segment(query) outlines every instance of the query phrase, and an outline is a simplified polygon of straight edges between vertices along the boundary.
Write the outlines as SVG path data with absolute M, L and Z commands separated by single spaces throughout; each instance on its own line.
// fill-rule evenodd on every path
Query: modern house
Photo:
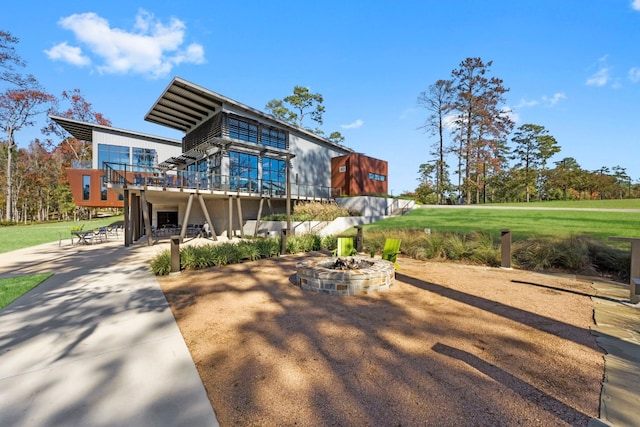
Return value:
M 66 172 L 74 200 L 76 206 L 92 208 L 122 208 L 124 204 L 123 192 L 108 191 L 106 182 L 103 178 L 103 167 L 104 163 L 127 164 L 130 170 L 143 171 L 150 167 L 158 166 L 158 159 L 167 158 L 180 155 L 182 151 L 181 141 L 143 134 L 116 128 L 78 121 L 56 116 L 50 117 L 77 139 L 92 143 L 93 155 L 92 161 L 86 162 L 76 161 Z
M 387 163 L 353 153 L 351 149 L 334 143 L 313 133 L 276 119 L 270 115 L 177 77 L 170 83 L 145 116 L 145 120 L 185 132 L 181 142 L 57 117 L 51 118 L 78 139 L 92 142 L 94 151 L 92 169 L 69 169 L 69 179 L 77 204 L 91 206 L 117 206 L 121 202 L 125 212 L 125 246 L 145 235 L 151 245 L 152 234 L 168 229 L 184 237 L 192 229 L 196 229 L 206 222 L 211 226 L 214 235 L 232 235 L 242 228 L 244 221 L 259 219 L 266 214 L 291 212 L 291 204 L 299 200 L 327 201 L 341 195 L 344 188 L 351 196 L 360 191 L 371 193 L 386 193 Z M 360 186 L 334 185 L 332 170 L 334 159 L 345 159 L 348 170 L 367 174 L 363 182 L 360 176 L 347 182 L 360 182 Z M 358 161 L 367 161 L 364 166 L 356 168 Z M 336 166 L 339 171 L 343 164 L 338 161 Z M 110 197 L 108 189 L 118 194 Z

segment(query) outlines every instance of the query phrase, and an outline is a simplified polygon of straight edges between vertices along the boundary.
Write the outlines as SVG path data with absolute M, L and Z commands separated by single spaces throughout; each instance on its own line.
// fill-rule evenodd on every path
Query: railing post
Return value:
M 509 229 L 502 229 L 501 232 L 501 268 L 511 268 L 511 233 Z

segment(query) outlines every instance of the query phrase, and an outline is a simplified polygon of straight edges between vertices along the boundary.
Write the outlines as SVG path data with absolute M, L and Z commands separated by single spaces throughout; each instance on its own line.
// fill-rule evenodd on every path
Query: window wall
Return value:
M 130 165 L 133 171 L 143 171 L 147 170 L 155 165 L 157 161 L 157 153 L 155 149 L 144 148 L 112 145 L 108 144 L 98 144 L 98 165 L 101 169 L 104 162 L 115 164 Z M 132 155 L 130 158 L 130 151 Z
M 132 159 L 132 170 L 137 171 L 147 171 L 151 168 L 156 164 L 156 150 L 154 149 L 134 147 L 132 149 L 133 156 Z
M 98 167 L 102 168 L 105 162 L 109 163 L 113 163 L 129 165 L 130 163 L 130 152 L 129 147 L 123 146 L 117 146 L 105 144 L 98 144 Z
M 263 125 L 256 122 L 249 122 L 233 116 L 227 116 L 227 129 L 228 137 L 230 138 L 282 149 L 287 149 L 287 132 L 280 129 Z
M 249 191 L 258 191 L 258 156 L 244 153 L 229 151 L 229 180 L 230 188 L 235 190 L 237 189 Z
M 262 159 L 262 179 L 263 193 L 278 194 L 285 194 L 286 170 L 286 161 L 264 157 Z

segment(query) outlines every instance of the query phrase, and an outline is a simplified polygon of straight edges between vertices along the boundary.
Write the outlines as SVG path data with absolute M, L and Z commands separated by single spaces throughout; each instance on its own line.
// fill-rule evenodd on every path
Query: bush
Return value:
M 340 217 L 353 216 L 351 212 L 348 209 L 341 207 L 334 203 L 305 202 L 294 205 L 291 221 L 332 221 Z M 262 218 L 263 221 L 286 221 L 287 217 L 286 214 L 272 214 Z
M 280 239 L 274 238 L 264 238 L 254 241 L 257 248 L 261 258 L 267 258 L 280 255 Z
M 491 236 L 487 234 L 481 233 L 473 236 L 473 239 L 471 243 L 471 252 L 470 259 L 475 263 L 497 267 L 501 265 L 501 249 L 494 242 Z
M 151 268 L 152 272 L 156 275 L 166 275 L 170 273 L 171 269 L 171 254 L 169 250 L 164 250 L 156 255 L 151 261 Z

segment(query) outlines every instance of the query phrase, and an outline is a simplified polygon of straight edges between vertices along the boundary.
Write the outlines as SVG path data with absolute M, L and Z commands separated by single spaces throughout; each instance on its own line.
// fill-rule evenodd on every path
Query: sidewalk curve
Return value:
M 10 426 L 218 426 L 216 417 L 194 364 L 166 300 L 155 277 L 149 270 L 149 260 L 159 248 L 139 246 L 124 248 L 121 238 L 93 246 L 79 247 L 53 243 L 1 254 L 0 277 L 46 272 L 56 273 L 43 283 L 0 311 L 0 424 Z

